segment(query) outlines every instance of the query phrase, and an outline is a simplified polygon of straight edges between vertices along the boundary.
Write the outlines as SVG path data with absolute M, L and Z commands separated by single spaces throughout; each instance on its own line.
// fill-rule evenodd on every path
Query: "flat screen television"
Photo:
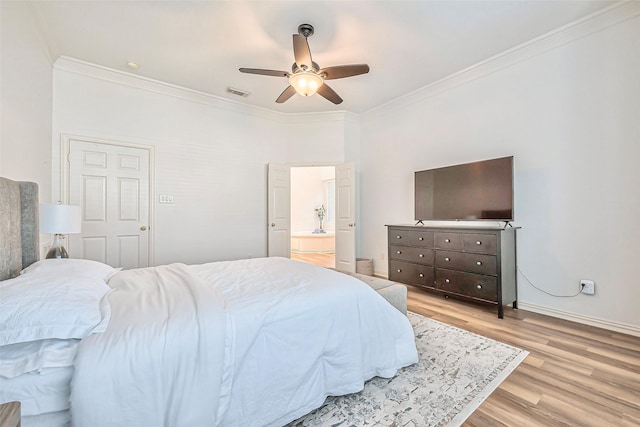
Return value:
M 513 156 L 451 166 L 415 172 L 415 221 L 434 220 L 452 220 L 461 221 L 485 220 L 514 221 L 513 196 Z

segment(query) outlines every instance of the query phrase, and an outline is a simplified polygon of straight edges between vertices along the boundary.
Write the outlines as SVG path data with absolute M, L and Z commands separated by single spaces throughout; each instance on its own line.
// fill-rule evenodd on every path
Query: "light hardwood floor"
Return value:
M 291 252 L 291 259 L 309 263 L 323 267 L 330 268 L 335 268 L 335 254 L 317 253 L 297 253 Z
M 468 303 L 428 293 L 409 286 L 408 305 L 409 310 L 440 321 L 530 351 L 529 356 L 467 420 L 464 426 L 617 426 L 640 426 L 640 338 L 583 325 L 522 310 L 505 309 L 505 319 L 497 319 L 495 307 Z

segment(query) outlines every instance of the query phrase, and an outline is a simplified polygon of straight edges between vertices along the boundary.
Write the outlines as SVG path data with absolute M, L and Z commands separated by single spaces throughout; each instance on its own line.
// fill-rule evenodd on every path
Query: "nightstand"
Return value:
M 7 402 L 9 403 L 0 404 L 0 427 L 20 427 L 21 423 L 20 419 L 21 415 L 20 402 Z

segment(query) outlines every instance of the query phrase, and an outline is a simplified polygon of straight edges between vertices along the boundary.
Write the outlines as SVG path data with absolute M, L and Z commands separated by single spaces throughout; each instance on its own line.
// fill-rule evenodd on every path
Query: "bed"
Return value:
M 362 389 L 365 381 L 375 376 L 389 377 L 418 360 L 413 331 L 406 317 L 364 283 L 348 275 L 283 258 L 264 258 L 191 265 L 177 264 L 123 271 L 89 260 L 37 260 L 37 187 L 32 184 L 18 184 L 0 177 L 0 197 L 3 207 L 0 229 L 1 255 L 10 254 L 0 273 L 0 401 L 22 400 L 23 426 L 47 425 L 106 426 L 143 425 L 187 426 L 282 426 L 321 406 L 327 396 L 353 393 Z M 22 202 L 5 205 L 8 198 Z

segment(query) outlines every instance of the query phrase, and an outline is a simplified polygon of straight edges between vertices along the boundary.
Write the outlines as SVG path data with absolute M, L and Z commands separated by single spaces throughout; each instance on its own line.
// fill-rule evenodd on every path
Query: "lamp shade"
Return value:
M 82 215 L 80 206 L 70 205 L 46 204 L 40 204 L 40 232 L 46 234 L 59 234 L 80 233 L 81 229 Z
M 321 76 L 313 72 L 309 71 L 302 71 L 291 75 L 289 79 L 290 85 L 294 87 L 297 93 L 303 96 L 310 96 L 316 93 L 321 86 L 322 86 L 324 82 Z

